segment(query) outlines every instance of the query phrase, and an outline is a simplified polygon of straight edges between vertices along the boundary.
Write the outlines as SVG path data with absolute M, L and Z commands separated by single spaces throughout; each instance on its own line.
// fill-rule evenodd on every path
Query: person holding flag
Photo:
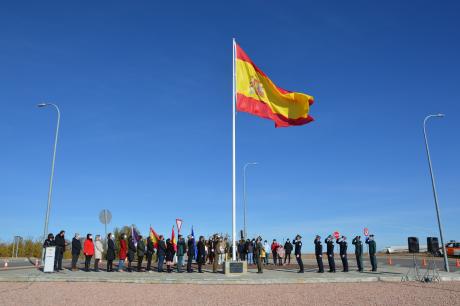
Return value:
M 146 271 L 151 272 L 151 265 L 152 259 L 154 252 L 154 243 L 152 237 L 152 232 L 149 237 L 147 239 L 147 253 L 146 251 L 147 262 Z
M 176 250 L 175 245 L 172 241 L 171 239 L 167 239 L 166 242 L 166 261 L 167 273 L 171 273 L 172 271 L 172 269 L 174 257 Z
M 187 246 L 185 240 L 181 234 L 178 235 L 177 252 L 177 271 L 178 273 L 182 273 L 182 269 L 184 257 L 187 251 Z

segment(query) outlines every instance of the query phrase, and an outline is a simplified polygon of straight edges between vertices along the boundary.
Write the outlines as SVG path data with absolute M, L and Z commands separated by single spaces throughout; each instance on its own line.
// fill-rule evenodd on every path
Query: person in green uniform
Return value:
M 363 245 L 361 241 L 361 236 L 357 236 L 353 239 L 352 243 L 355 247 L 355 254 L 359 272 L 363 272 L 363 262 L 362 258 L 363 250 Z

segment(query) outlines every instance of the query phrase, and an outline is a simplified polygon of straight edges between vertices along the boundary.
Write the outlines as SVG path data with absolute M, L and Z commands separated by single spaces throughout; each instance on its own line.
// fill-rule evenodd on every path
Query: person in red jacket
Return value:
M 89 269 L 92 256 L 94 255 L 94 245 L 91 234 L 87 234 L 87 238 L 84 243 L 84 245 L 83 252 L 85 256 L 85 271 L 87 272 L 91 271 Z
M 278 241 L 277 243 L 276 239 L 273 239 L 273 241 L 271 245 L 271 249 L 273 256 L 273 260 L 275 267 L 276 265 L 278 256 L 277 255 L 277 250 L 279 246 Z
M 127 247 L 126 236 L 125 234 L 121 234 L 119 244 L 120 244 L 119 257 L 118 272 L 123 272 L 124 264 L 125 261 L 127 256 Z

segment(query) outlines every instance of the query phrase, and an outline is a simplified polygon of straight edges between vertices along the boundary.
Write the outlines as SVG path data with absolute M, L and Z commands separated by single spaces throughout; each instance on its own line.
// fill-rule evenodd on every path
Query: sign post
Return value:
M 104 237 L 105 244 L 105 248 L 107 251 L 107 243 L 108 245 L 107 236 L 107 224 L 109 224 L 111 222 L 112 216 L 111 212 L 107 209 L 103 209 L 100 213 L 99 215 L 99 219 L 102 224 L 104 224 L 105 228 L 105 239 Z
M 181 228 L 183 222 L 182 219 L 176 219 L 176 223 L 178 231 L 178 235 L 180 234 Z

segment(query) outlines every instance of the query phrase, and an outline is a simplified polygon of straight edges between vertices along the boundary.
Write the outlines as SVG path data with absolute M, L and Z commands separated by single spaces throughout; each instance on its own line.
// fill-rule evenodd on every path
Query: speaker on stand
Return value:
M 413 254 L 412 255 L 412 259 L 413 259 L 412 265 L 407 272 L 402 278 L 401 281 L 409 281 L 414 280 L 418 281 L 422 280 L 419 269 L 416 256 L 419 252 L 420 248 L 419 245 L 419 241 L 417 237 L 408 237 L 408 247 L 409 253 Z
M 441 281 L 437 266 L 435 257 L 438 256 L 439 252 L 439 245 L 438 238 L 436 237 L 427 237 L 427 246 L 429 257 L 426 273 L 424 275 L 422 281 L 425 282 L 439 282 Z

